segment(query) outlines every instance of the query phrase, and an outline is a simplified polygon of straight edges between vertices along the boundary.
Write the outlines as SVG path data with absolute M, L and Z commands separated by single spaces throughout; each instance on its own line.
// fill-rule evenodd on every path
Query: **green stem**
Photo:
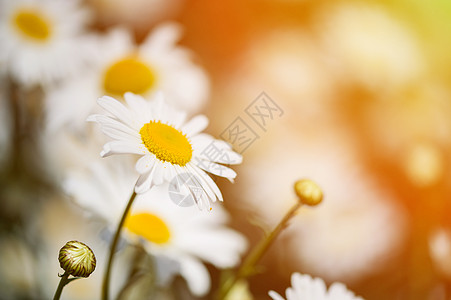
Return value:
M 134 191 L 129 200 L 118 225 L 113 239 L 110 248 L 109 256 L 106 269 L 102 286 L 102 300 L 109 300 L 109 286 L 112 264 L 113 260 L 116 250 L 122 228 L 124 224 L 126 218 L 136 196 L 136 192 Z
M 272 244 L 275 239 L 280 233 L 287 225 L 288 221 L 294 216 L 296 212 L 302 204 L 298 201 L 285 215 L 284 217 L 269 235 L 265 238 L 260 241 L 252 250 L 246 258 L 235 275 L 234 275 L 225 281 L 218 294 L 218 300 L 223 300 L 227 295 L 236 283 L 240 280 L 250 276 L 255 272 L 255 265 L 262 257 L 267 250 Z
M 53 300 L 59 300 L 63 289 L 65 285 L 69 283 L 70 281 L 68 278 L 70 273 L 66 272 L 61 276 L 61 279 L 58 286 L 54 296 Z

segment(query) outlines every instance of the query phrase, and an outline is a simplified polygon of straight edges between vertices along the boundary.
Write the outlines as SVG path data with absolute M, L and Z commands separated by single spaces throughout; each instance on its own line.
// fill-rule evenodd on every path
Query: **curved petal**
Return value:
M 205 171 L 218 176 L 226 178 L 233 182 L 233 180 L 237 175 L 235 171 L 223 165 L 219 164 L 209 161 L 198 161 L 197 166 L 198 167 Z
M 153 175 L 153 181 L 154 185 L 161 185 L 163 182 L 164 184 L 164 172 L 162 164 L 158 161 L 155 161 L 154 171 L 152 177 Z
M 131 135 L 117 128 L 104 126 L 101 130 L 104 134 L 111 138 L 116 140 L 134 142 L 132 143 L 140 144 L 142 143 L 141 139 L 136 137 L 135 135 Z
M 247 240 L 239 233 L 225 227 L 213 226 L 210 224 L 207 226 L 202 226 L 196 227 L 193 233 L 189 232 L 179 238 L 177 242 L 178 246 L 185 251 L 205 261 L 210 263 L 219 268 L 229 268 L 237 265 L 241 259 L 241 254 L 243 254 L 247 247 Z
M 205 295 L 210 289 L 211 282 L 210 281 L 210 276 L 205 266 L 201 262 L 194 258 L 185 255 L 180 259 L 181 267 L 180 272 L 187 282 L 188 286 L 193 294 L 199 297 Z
M 189 137 L 193 136 L 204 130 L 208 125 L 209 121 L 207 117 L 203 115 L 198 115 L 192 118 L 192 119 L 182 126 L 181 131 L 187 135 Z
M 150 155 L 145 155 L 139 159 L 136 163 L 135 167 L 136 171 L 140 174 L 144 174 L 148 172 L 152 169 L 155 162 L 155 158 Z
M 117 119 L 125 123 L 131 123 L 131 116 L 130 112 L 127 107 L 125 107 L 122 103 L 118 101 L 114 98 L 109 96 L 105 96 L 98 98 L 97 103 L 108 112 L 115 116 Z
M 124 93 L 124 98 L 127 104 L 130 108 L 132 112 L 135 117 L 133 123 L 134 129 L 139 130 L 141 129 L 142 125 L 148 122 L 153 118 L 149 103 L 145 100 L 142 96 L 134 94 L 130 92 Z
M 137 145 L 133 143 L 129 142 L 119 141 L 115 140 L 117 141 L 112 141 L 105 144 L 103 148 L 103 151 L 99 154 L 103 157 L 106 157 L 115 154 L 141 154 L 141 155 L 145 154 L 145 149 L 141 146 L 143 145 Z
M 166 104 L 164 96 L 162 92 L 161 91 L 157 91 L 154 96 L 152 102 L 151 100 L 152 112 L 154 118 L 160 120 L 164 123 L 168 124 L 167 112 L 169 109 L 168 105 Z
M 190 165 L 185 166 L 187 167 L 188 171 L 194 175 L 194 177 L 198 182 L 198 183 L 203 189 L 207 196 L 207 198 L 211 199 L 211 201 L 215 202 L 217 197 L 216 196 L 214 190 L 210 187 L 209 183 L 205 181 L 205 179 L 201 176 L 196 176 L 198 172 L 195 168 Z
M 274 300 L 285 300 L 281 295 L 276 292 L 272 290 L 268 292 L 268 295 Z
M 137 194 L 141 194 L 147 192 L 152 187 L 152 183 L 153 167 L 150 171 L 144 174 L 140 175 L 140 176 L 137 181 L 135 187 L 135 191 Z
M 214 192 L 219 201 L 223 201 L 223 198 L 221 192 L 216 184 L 212 179 L 210 176 L 209 176 L 202 170 L 198 167 L 194 165 L 192 168 L 194 170 L 195 174 L 201 176 L 203 179 Z M 215 199 L 213 199 L 211 200 L 215 201 Z

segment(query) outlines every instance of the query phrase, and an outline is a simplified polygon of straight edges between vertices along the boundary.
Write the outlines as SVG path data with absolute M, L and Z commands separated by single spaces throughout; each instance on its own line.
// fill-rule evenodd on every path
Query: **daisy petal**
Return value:
M 125 124 L 117 120 L 113 119 L 110 117 L 102 115 L 98 115 L 95 119 L 102 127 L 103 128 L 108 127 L 123 131 L 123 132 L 140 139 L 140 135 L 134 130 Z
M 156 185 L 161 185 L 164 181 L 164 173 L 163 168 L 161 164 L 157 162 L 154 167 L 153 174 L 153 184 Z
M 291 277 L 291 287 L 287 288 L 285 292 L 286 297 L 288 300 L 293 299 L 338 299 L 359 300 L 363 300 L 361 297 L 355 296 L 353 292 L 347 289 L 345 285 L 341 283 L 333 283 L 328 291 L 324 279 L 318 278 L 313 278 L 309 275 L 297 273 L 293 273 Z M 284 298 L 274 291 L 269 291 L 269 295 L 275 300 L 283 300 Z
M 231 151 L 223 151 L 223 155 L 219 156 L 214 162 L 233 165 L 240 164 L 241 164 L 243 160 L 243 156 L 241 154 Z
M 131 134 L 125 131 L 129 130 L 126 128 L 121 128 L 117 126 L 103 126 L 101 130 L 102 130 L 103 133 L 111 138 L 118 140 L 125 141 L 129 141 L 137 144 L 138 145 L 142 143 L 141 139 L 135 134 L 136 133 Z
M 144 53 L 148 52 L 152 53 L 156 51 L 167 51 L 167 49 L 173 48 L 172 46 L 179 40 L 182 33 L 182 27 L 176 23 L 168 22 L 162 24 L 155 28 L 154 33 L 147 38 L 143 43 L 141 49 Z
M 137 194 L 141 194 L 144 193 L 150 189 L 152 185 L 152 175 L 150 170 L 149 172 L 141 175 L 140 176 L 137 181 L 135 187 L 135 191 Z
M 286 300 L 276 292 L 271 290 L 271 291 L 268 292 L 268 295 L 274 300 Z
M 168 162 L 164 162 L 162 167 L 164 171 L 164 180 L 167 180 L 165 181 L 170 182 L 177 174 L 175 170 L 175 166 L 172 165 Z
M 153 114 L 154 112 L 155 117 L 162 121 L 163 123 L 167 124 L 169 120 L 168 121 L 167 112 L 167 106 L 164 100 L 164 96 L 163 96 L 162 92 L 157 92 L 154 97 L 154 98 L 152 102 Z
M 117 141 L 112 141 L 105 144 L 101 153 L 101 157 L 106 157 L 115 154 L 124 154 L 128 153 L 135 154 L 144 154 L 144 149 L 136 147 L 137 146 L 133 144 L 128 142 L 119 141 L 115 140 Z
M 194 295 L 198 296 L 202 296 L 206 294 L 210 288 L 210 277 L 208 272 L 205 266 L 200 262 L 198 260 L 185 255 L 181 260 L 181 270 L 180 272 L 187 282 L 190 289 Z
M 207 127 L 209 122 L 207 117 L 203 115 L 198 115 L 193 118 L 189 121 L 183 126 L 182 125 L 181 131 L 187 135 L 188 137 L 193 136 L 202 131 Z
M 195 172 L 195 174 L 201 177 L 207 183 L 208 187 L 212 189 L 219 200 L 219 201 L 223 201 L 222 193 L 220 191 L 218 187 L 211 177 L 209 176 L 202 170 L 196 166 L 195 165 L 191 165 L 193 172 Z
M 89 115 L 86 120 L 88 122 L 97 122 L 97 117 L 102 115 L 96 114 L 92 114 L 94 115 Z
M 197 183 L 204 188 L 203 189 L 209 198 L 210 199 L 214 202 L 215 202 L 217 197 L 216 196 L 214 190 L 210 187 L 208 182 L 206 182 L 204 178 L 201 176 L 194 176 L 195 179 L 201 182 Z M 198 171 L 190 165 L 187 165 L 187 168 L 190 173 L 197 174 Z
M 131 123 L 131 119 L 130 112 L 124 105 L 115 99 L 111 97 L 107 96 L 103 96 L 97 100 L 97 102 L 100 106 L 113 115 L 118 119 L 123 122 L 127 124 L 127 123 Z
M 229 179 L 229 180 L 233 180 L 236 176 L 237 175 L 235 171 L 223 165 L 219 164 L 209 161 L 198 160 L 197 166 L 202 169 L 212 174 Z
M 148 172 L 152 169 L 155 162 L 155 158 L 149 155 L 146 155 L 142 157 L 136 162 L 135 168 L 136 170 L 139 174 L 143 174 Z
M 131 111 L 136 119 L 133 123 L 134 128 L 138 131 L 142 126 L 144 124 L 155 118 L 153 115 L 149 103 L 141 96 L 128 92 L 124 94 L 124 98 Z

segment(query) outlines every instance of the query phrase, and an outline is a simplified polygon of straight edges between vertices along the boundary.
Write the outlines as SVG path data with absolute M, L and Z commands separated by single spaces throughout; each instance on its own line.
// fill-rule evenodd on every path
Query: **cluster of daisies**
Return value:
M 43 133 L 46 164 L 53 170 L 54 178 L 73 202 L 85 210 L 89 218 L 101 221 L 106 231 L 112 233 L 122 215 L 131 195 L 136 193 L 136 199 L 126 218 L 122 237 L 127 244 L 142 247 L 155 261 L 155 272 L 158 284 L 167 286 L 177 274 L 185 279 L 190 290 L 196 296 L 206 295 L 211 289 L 210 275 L 204 261 L 220 269 L 236 267 L 247 248 L 246 239 L 239 233 L 227 227 L 228 214 L 216 201 L 223 201 L 223 196 L 212 176 L 224 177 L 233 182 L 237 174 L 226 165 L 241 164 L 242 156 L 231 149 L 230 145 L 203 132 L 209 121 L 204 115 L 192 116 L 202 109 L 209 96 L 209 80 L 204 70 L 194 63 L 190 51 L 176 44 L 182 35 L 180 26 L 173 23 L 165 23 L 157 26 L 141 44 L 134 43 L 131 31 L 121 27 L 114 28 L 102 34 L 93 32 L 87 27 L 93 14 L 77 0 L 1 0 L 0 5 L 0 76 L 7 76 L 20 88 L 28 90 L 38 87 L 44 91 L 43 102 L 45 121 Z M 323 281 L 295 273 L 292 280 L 293 287 L 287 290 L 286 299 L 358 299 L 341 284 L 333 284 L 328 292 Z M 276 292 L 269 292 L 272 299 L 283 299 Z M 208 149 L 216 151 L 218 155 L 208 155 Z M 102 157 L 113 156 L 107 159 L 98 159 L 99 151 Z

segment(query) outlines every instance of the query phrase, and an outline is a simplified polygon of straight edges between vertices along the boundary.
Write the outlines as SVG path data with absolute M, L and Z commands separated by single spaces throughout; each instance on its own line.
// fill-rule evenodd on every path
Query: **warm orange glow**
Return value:
M 243 152 L 243 164 L 238 167 L 235 185 L 218 183 L 225 200 L 224 207 L 231 212 L 230 225 L 248 236 L 252 248 L 263 235 L 261 229 L 273 228 L 297 199 L 293 186 L 299 178 L 309 178 L 319 185 L 324 196 L 316 207 L 302 206 L 281 239 L 277 239 L 260 262 L 264 271 L 246 281 L 255 299 L 267 299 L 268 289 L 284 292 L 292 272 L 304 272 L 323 278 L 327 284 L 336 281 L 345 283 L 365 299 L 451 299 L 451 257 L 451 1 L 398 0 L 392 1 L 239 0 L 219 1 L 206 0 L 186 1 L 168 1 L 174 6 L 157 8 L 161 15 L 151 14 L 152 8 L 142 0 L 85 1 L 96 10 L 96 20 L 88 32 L 101 35 L 117 26 L 129 27 L 137 50 L 153 28 L 164 20 L 173 19 L 183 27 L 183 35 L 180 41 L 162 38 L 161 48 L 147 50 L 172 54 L 171 42 L 190 50 L 190 59 L 204 68 L 211 80 L 211 93 L 205 113 L 210 119 L 209 134 L 222 137 L 232 144 L 252 142 Z M 53 206 L 63 198 L 35 200 L 42 193 L 41 184 L 46 188 L 62 186 L 59 177 L 50 185 L 41 178 L 42 170 L 54 172 L 54 166 L 46 160 L 56 152 L 63 157 L 57 161 L 64 161 L 58 172 L 70 172 L 74 166 L 72 152 L 64 149 L 42 154 L 33 150 L 38 142 L 32 126 L 45 120 L 39 97 L 46 99 L 47 89 L 19 86 L 14 81 L 4 98 L 12 97 L 0 111 L 19 118 L 0 127 L 9 129 L 0 133 L 0 190 L 3 236 L 6 245 L 12 233 L 6 229 L 28 228 L 25 223 L 34 212 L 53 211 L 44 218 L 53 220 L 42 235 L 50 239 L 60 237 L 60 228 L 79 225 L 64 220 L 53 221 L 61 214 L 78 214 L 61 204 Z M 167 88 L 169 96 L 189 95 L 191 81 L 181 76 L 177 78 L 187 89 L 174 90 L 159 81 L 160 70 L 140 60 L 138 50 L 131 56 L 125 56 L 104 70 L 102 85 L 105 94 L 121 95 L 129 91 L 141 94 L 151 94 L 156 86 Z M 143 145 L 159 159 L 182 168 L 190 167 L 195 151 L 187 137 L 167 124 L 149 122 L 136 133 Z M 126 223 L 128 230 L 158 244 L 165 244 L 172 236 L 167 225 L 159 217 L 141 214 Z M 38 41 L 48 39 L 54 31 L 42 16 L 24 12 L 10 23 Z M 87 132 L 74 134 L 71 129 L 61 128 L 62 132 L 81 145 L 89 144 Z M 218 269 L 210 268 L 214 288 L 220 283 Z M 105 128 L 122 138 L 125 127 Z M 263 91 L 275 103 L 255 101 Z M 157 62 L 174 69 L 175 61 L 162 59 Z M 37 66 L 31 63 L 18 66 L 21 71 Z M 8 275 L 0 274 L 0 286 L 10 284 L 1 278 Z M 178 59 L 185 59 L 184 53 L 175 51 Z M 211 291 L 205 298 L 211 299 L 216 291 Z M 240 128 L 230 125 L 242 120 Z M 243 137 L 236 134 L 245 131 L 248 135 Z M 31 235 L 26 231 L 17 238 Z

